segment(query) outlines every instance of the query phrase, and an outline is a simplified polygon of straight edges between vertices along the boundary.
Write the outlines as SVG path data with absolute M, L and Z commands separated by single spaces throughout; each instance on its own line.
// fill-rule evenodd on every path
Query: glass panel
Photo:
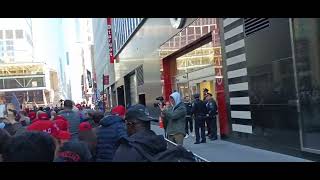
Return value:
M 319 52 L 320 46 L 320 19 L 314 18 L 298 18 L 293 20 L 294 37 L 296 58 L 297 79 L 298 83 L 298 87 L 301 109 L 302 125 L 302 129 L 303 147 L 307 148 L 320 150 L 320 105 L 320 56 Z
M 188 83 L 178 83 L 177 85 L 177 89 L 178 91 L 181 95 L 181 99 L 183 99 L 187 96 L 188 96 L 190 97 L 190 93 Z
M 5 30 L 5 33 L 6 39 L 13 39 L 13 31 L 11 30 Z
M 22 39 L 23 37 L 23 31 L 21 30 L 15 30 L 15 33 L 16 39 Z

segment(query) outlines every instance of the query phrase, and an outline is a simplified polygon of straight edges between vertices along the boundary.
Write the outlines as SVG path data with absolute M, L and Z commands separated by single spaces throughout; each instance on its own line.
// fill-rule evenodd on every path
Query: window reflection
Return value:
M 293 23 L 296 59 L 296 63 L 298 86 L 299 97 L 301 106 L 301 110 L 303 139 L 303 147 L 307 148 L 312 149 L 320 150 L 320 82 L 320 56 L 319 52 L 320 46 L 320 19 L 314 18 L 296 18 Z

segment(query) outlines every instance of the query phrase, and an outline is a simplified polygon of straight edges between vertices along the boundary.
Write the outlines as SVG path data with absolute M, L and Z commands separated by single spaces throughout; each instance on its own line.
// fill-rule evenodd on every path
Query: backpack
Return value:
M 188 151 L 183 147 L 180 145 L 174 147 L 161 152 L 153 156 L 151 155 L 147 152 L 139 145 L 135 143 L 130 143 L 130 145 L 136 149 L 138 153 L 139 153 L 144 157 L 150 162 L 196 162 L 195 158 L 192 152 Z

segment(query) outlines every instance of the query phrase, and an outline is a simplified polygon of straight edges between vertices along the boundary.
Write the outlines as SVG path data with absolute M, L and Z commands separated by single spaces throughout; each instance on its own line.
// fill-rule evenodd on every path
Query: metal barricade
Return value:
M 194 158 L 196 161 L 197 162 L 211 162 L 206 159 L 194 153 L 187 149 L 187 151 L 191 152 L 194 156 Z M 164 139 L 170 144 L 174 146 L 178 146 L 179 145 L 175 143 L 166 138 Z

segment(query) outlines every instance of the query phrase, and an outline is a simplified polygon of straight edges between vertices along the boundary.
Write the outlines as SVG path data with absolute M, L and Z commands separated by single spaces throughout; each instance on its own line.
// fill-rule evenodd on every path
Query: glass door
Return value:
M 177 89 L 180 94 L 182 99 L 183 99 L 187 96 L 191 97 L 190 96 L 190 92 L 189 87 L 187 82 L 185 83 L 177 83 Z

